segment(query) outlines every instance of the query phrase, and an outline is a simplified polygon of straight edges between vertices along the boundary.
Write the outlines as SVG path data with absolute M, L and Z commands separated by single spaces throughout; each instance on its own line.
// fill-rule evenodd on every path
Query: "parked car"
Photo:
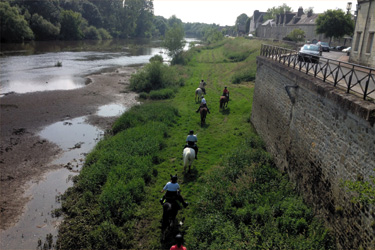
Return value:
M 328 43 L 326 42 L 320 42 L 321 47 L 323 52 L 330 52 L 330 48 Z
M 310 63 L 319 63 L 320 53 L 320 47 L 319 45 L 311 44 L 305 44 L 300 50 L 298 54 L 298 61 Z
M 341 51 L 346 48 L 349 48 L 346 46 L 336 46 L 335 49 L 339 51 Z

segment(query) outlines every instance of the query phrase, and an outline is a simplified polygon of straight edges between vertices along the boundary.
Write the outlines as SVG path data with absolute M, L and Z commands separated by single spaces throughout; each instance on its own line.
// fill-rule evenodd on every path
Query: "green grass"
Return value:
M 118 249 L 169 249 L 174 240 L 168 235 L 166 242 L 161 242 L 160 220 L 162 215 L 162 208 L 159 203 L 160 191 L 169 179 L 170 174 L 178 174 L 183 197 L 190 203 L 189 208 L 180 210 L 177 220 L 185 222 L 179 229 L 184 233 L 188 249 L 310 249 L 331 249 L 332 243 L 329 234 L 313 216 L 311 211 L 294 192 L 287 180 L 276 169 L 261 140 L 257 135 L 250 122 L 254 84 L 250 82 L 231 83 L 235 75 L 242 71 L 256 72 L 255 57 L 259 54 L 260 42 L 255 40 L 236 39 L 232 40 L 226 39 L 218 44 L 192 50 L 188 53 L 190 59 L 183 68 L 177 68 L 185 82 L 172 99 L 155 101 L 134 107 L 117 120 L 113 127 L 113 135 L 100 142 L 95 149 L 87 158 L 87 163 L 71 189 L 64 195 L 63 210 L 67 216 L 60 230 L 58 243 L 63 248 Z M 194 130 L 198 137 L 199 154 L 190 174 L 183 173 L 182 150 L 189 130 Z M 198 107 L 194 92 L 202 78 L 207 82 L 205 98 L 212 114 L 207 114 L 206 125 L 200 127 L 200 117 L 195 111 Z M 227 109 L 219 110 L 219 99 L 225 85 L 229 88 L 231 99 Z M 239 61 L 230 58 L 242 53 L 248 55 Z

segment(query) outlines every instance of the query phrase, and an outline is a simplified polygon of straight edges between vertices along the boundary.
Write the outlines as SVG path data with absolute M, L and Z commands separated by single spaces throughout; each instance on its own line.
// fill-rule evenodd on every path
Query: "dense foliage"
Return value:
M 295 29 L 293 30 L 283 39 L 286 40 L 297 42 L 304 41 L 305 39 L 305 32 L 303 30 L 299 29 Z
M 339 38 L 343 37 L 345 35 L 352 35 L 354 31 L 354 22 L 350 14 L 345 14 L 342 10 L 338 9 L 336 10 L 326 10 L 323 14 L 319 15 L 316 21 L 316 32 L 319 34 L 323 34 L 331 39 L 332 37 Z
M 68 0 L 51 0 L 39 1 L 17 0 L 6 0 L 0 2 L 1 24 L 1 42 L 16 42 L 34 40 L 75 39 L 108 39 L 113 37 L 117 38 L 138 37 L 150 37 L 154 35 L 164 35 L 165 27 L 159 16 L 154 18 L 153 11 L 153 2 L 148 0 L 109 0 L 105 1 L 89 0 L 72 1 Z
M 167 88 L 174 89 L 180 85 L 183 85 L 183 79 L 178 76 L 177 68 L 170 68 L 161 61 L 152 57 L 149 64 L 147 64 L 135 74 L 133 74 L 130 80 L 130 89 L 137 92 L 144 92 L 149 93 L 150 91 L 162 89 Z
M 178 111 L 173 108 L 162 104 L 149 104 L 135 107 L 121 117 L 114 126 L 115 135 L 102 140 L 87 158 L 86 163 L 79 176 L 75 180 L 75 186 L 67 191 L 63 197 L 63 203 L 62 210 L 67 216 L 64 223 L 60 226 L 59 233 L 60 237 L 57 243 L 57 249 L 116 249 L 131 248 L 132 231 L 134 226 L 134 219 L 137 213 L 137 208 L 145 198 L 145 186 L 150 183 L 153 172 L 153 164 L 156 160 L 159 151 L 165 147 L 165 140 L 168 136 L 168 124 L 172 124 L 176 117 Z

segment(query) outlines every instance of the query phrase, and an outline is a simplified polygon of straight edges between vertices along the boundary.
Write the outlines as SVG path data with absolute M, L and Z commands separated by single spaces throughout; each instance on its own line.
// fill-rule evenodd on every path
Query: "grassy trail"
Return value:
M 253 83 L 235 84 L 229 82 L 234 68 L 238 67 L 239 63 L 226 63 L 221 49 L 217 50 L 202 50 L 187 67 L 187 78 L 185 86 L 180 89 L 175 98 L 167 102 L 178 109 L 180 116 L 177 122 L 170 132 L 171 137 L 167 140 L 167 146 L 161 154 L 163 162 L 156 167 L 158 174 L 155 183 L 147 188 L 147 196 L 139 215 L 144 219 L 140 221 L 135 234 L 134 246 L 141 248 L 157 249 L 170 247 L 170 245 L 161 245 L 160 238 L 160 221 L 162 214 L 162 210 L 158 201 L 161 196 L 160 191 L 169 179 L 169 174 L 178 174 L 183 196 L 190 204 L 188 209 L 179 210 L 178 220 L 186 219 L 182 230 L 186 230 L 189 226 L 189 222 L 194 218 L 191 208 L 195 206 L 195 201 L 200 185 L 199 177 L 202 176 L 214 166 L 220 165 L 224 156 L 234 148 L 242 141 L 244 136 L 255 132 L 250 124 L 251 104 L 253 92 Z M 182 150 L 187 134 L 192 129 L 197 134 L 199 150 L 198 160 L 194 161 L 191 174 L 183 174 Z M 207 115 L 206 125 L 200 127 L 200 114 L 195 112 L 199 105 L 195 101 L 195 90 L 202 78 L 207 82 L 206 90 L 207 94 L 205 97 L 211 113 Z M 219 109 L 219 100 L 225 85 L 230 90 L 230 101 L 228 107 L 224 110 Z

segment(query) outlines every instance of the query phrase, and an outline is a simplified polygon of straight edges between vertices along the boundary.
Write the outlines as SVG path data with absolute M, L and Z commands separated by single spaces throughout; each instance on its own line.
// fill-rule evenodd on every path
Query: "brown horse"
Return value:
M 201 107 L 200 109 L 201 123 L 201 127 L 204 123 L 205 125 L 205 121 L 207 113 L 207 108 L 205 107 Z
M 223 109 L 228 106 L 228 97 L 226 96 L 221 96 L 220 99 L 220 108 L 224 108 Z

